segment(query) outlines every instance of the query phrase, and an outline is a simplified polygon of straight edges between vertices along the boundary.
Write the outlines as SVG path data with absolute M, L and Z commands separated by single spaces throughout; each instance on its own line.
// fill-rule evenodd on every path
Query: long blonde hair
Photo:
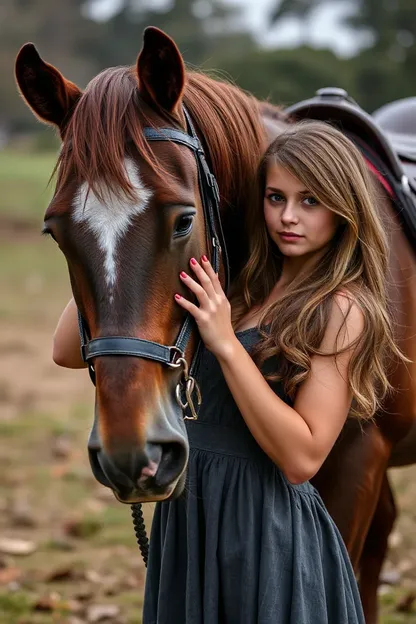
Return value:
M 234 327 L 251 309 L 263 305 L 281 275 L 283 256 L 267 233 L 263 213 L 263 204 L 268 164 L 278 164 L 300 180 L 318 201 L 341 217 L 337 231 L 324 254 L 308 274 L 294 280 L 280 299 L 265 309 L 258 323 L 262 338 L 253 350 L 252 355 L 258 366 L 275 356 L 276 370 L 268 379 L 282 380 L 286 394 L 293 400 L 300 384 L 308 377 L 311 367 L 311 357 L 315 354 L 322 354 L 319 349 L 327 325 L 332 304 L 337 293 L 344 293 L 359 306 L 364 316 L 364 330 L 354 346 L 348 369 L 348 381 L 353 397 L 351 415 L 361 418 L 371 418 L 390 388 L 387 376 L 387 365 L 393 356 L 404 358 L 394 341 L 388 309 L 386 291 L 386 277 L 388 265 L 388 246 L 383 226 L 375 208 L 377 201 L 374 184 L 361 154 L 351 141 L 337 129 L 323 122 L 309 121 L 295 124 L 278 136 L 265 153 L 259 165 L 256 186 L 256 196 L 247 217 L 247 225 L 250 236 L 250 249 L 249 258 L 236 283 L 231 296 Z

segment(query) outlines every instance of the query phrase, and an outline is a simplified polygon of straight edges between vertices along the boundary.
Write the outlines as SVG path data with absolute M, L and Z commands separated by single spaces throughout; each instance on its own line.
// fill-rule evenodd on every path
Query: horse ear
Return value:
M 185 69 L 182 57 L 174 41 L 162 31 L 155 27 L 149 27 L 144 30 L 143 47 L 137 59 L 137 71 L 139 79 L 139 89 L 143 97 L 161 108 L 170 112 L 174 112 L 181 98 L 185 82 Z
M 23 97 L 36 116 L 46 123 L 56 125 L 61 130 L 61 135 L 82 92 L 75 84 L 65 79 L 55 67 L 43 61 L 32 43 L 27 43 L 22 47 L 17 56 L 15 66 L 15 75 L 18 86 Z

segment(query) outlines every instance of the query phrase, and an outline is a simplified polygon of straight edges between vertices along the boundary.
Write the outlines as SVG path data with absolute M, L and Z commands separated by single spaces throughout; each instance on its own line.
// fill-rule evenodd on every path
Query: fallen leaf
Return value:
M 91 582 L 95 584 L 99 584 L 103 582 L 103 580 L 102 576 L 98 574 L 99 573 L 92 569 L 90 570 L 86 570 L 85 575 L 86 580 Z
M 94 535 L 100 531 L 103 527 L 102 523 L 99 519 L 91 517 L 84 517 L 86 518 L 75 519 L 68 521 L 64 526 L 65 533 L 70 536 L 80 538 L 88 538 Z
M 33 607 L 34 611 L 50 612 L 59 610 L 60 611 L 64 611 L 68 613 L 78 614 L 82 613 L 84 608 L 81 602 L 73 599 L 63 599 L 57 592 L 51 592 L 51 593 L 40 597 L 35 603 Z
M 61 602 L 61 596 L 55 592 L 50 593 L 50 594 L 42 596 L 35 602 L 33 606 L 33 610 L 38 611 L 49 612 L 55 610 Z
M 100 622 L 111 621 L 118 616 L 120 612 L 120 608 L 116 605 L 91 605 L 87 610 L 87 618 L 88 622 L 93 623 Z
M 33 512 L 27 500 L 19 497 L 13 503 L 10 514 L 11 518 L 11 522 L 13 526 L 22 527 L 32 528 L 36 526 L 37 522 Z
M 0 569 L 0 585 L 7 585 L 19 579 L 22 575 L 22 570 L 16 567 L 10 567 L 8 568 L 4 568 Z
M 0 541 L 0 552 L 7 554 L 19 556 L 25 556 L 31 554 L 37 550 L 37 546 L 34 542 L 26 540 L 16 539 L 2 538 Z
M 86 602 L 90 600 L 94 597 L 95 593 L 92 589 L 87 587 L 83 587 L 75 592 L 74 594 L 74 598 L 80 601 L 84 601 Z
M 45 574 L 44 579 L 45 582 L 51 582 L 71 580 L 75 579 L 80 578 L 80 570 L 73 565 L 69 564 L 67 565 L 63 565 L 49 571 Z

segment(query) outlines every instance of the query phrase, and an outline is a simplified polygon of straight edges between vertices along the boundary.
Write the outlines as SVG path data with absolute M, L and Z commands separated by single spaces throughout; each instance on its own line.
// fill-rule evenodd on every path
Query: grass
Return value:
M 16 150 L 7 149 L 0 152 L 0 217 L 6 216 L 16 221 L 21 221 L 34 225 L 41 222 L 44 213 L 52 195 L 53 183 L 48 187 L 48 181 L 56 162 L 57 152 L 35 153 L 27 153 Z
M 0 319 L 29 320 L 31 316 L 34 323 L 44 320 L 47 315 L 52 313 L 56 316 L 63 307 L 62 301 L 67 301 L 70 297 L 69 279 L 65 259 L 56 244 L 51 239 L 47 239 L 38 235 L 14 239 L 0 240 Z

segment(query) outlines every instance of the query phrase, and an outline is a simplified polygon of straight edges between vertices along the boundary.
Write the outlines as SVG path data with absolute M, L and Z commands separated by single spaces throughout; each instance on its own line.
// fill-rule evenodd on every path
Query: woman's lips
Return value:
M 291 233 L 282 232 L 278 232 L 279 235 L 283 240 L 293 242 L 291 241 L 296 241 L 302 238 L 303 238 L 303 236 Z

